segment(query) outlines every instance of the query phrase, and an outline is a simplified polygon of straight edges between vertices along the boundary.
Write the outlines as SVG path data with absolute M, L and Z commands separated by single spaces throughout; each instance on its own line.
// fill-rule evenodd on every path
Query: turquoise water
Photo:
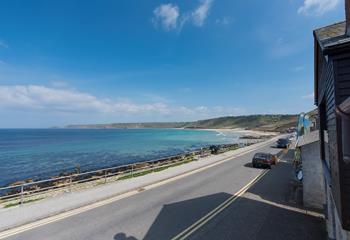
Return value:
M 73 171 L 77 165 L 80 165 L 81 171 L 85 171 L 137 162 L 150 160 L 173 155 L 196 149 L 213 144 L 233 143 L 237 141 L 238 135 L 230 134 L 232 135 L 222 134 L 212 131 L 185 130 L 179 129 L 0 129 L 0 187 L 16 181 L 31 178 L 36 180 L 50 177 L 63 172 Z

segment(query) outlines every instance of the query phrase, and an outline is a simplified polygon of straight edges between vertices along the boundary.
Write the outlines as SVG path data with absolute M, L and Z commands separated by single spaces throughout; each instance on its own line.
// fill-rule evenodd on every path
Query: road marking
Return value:
M 241 196 L 251 187 L 263 177 L 269 170 L 264 170 L 257 176 L 232 196 L 202 218 L 198 220 L 193 224 L 189 227 L 171 239 L 172 240 L 184 240 L 216 216 L 228 207 Z
M 314 211 L 296 207 L 286 205 L 278 203 L 264 199 L 260 196 L 252 193 L 247 193 L 244 197 L 245 199 L 249 199 L 255 201 L 261 202 L 272 206 L 284 209 L 295 212 L 300 213 L 311 216 L 319 218 L 324 218 L 324 214 Z
M 75 209 L 65 212 L 30 223 L 24 225 L 0 232 L 0 240 L 17 234 L 37 228 L 75 215 L 106 205 L 125 198 L 130 197 L 139 193 L 138 189 L 142 188 L 146 191 L 177 180 L 196 173 L 201 172 L 210 168 L 221 164 L 257 150 L 260 148 L 265 147 L 275 140 L 275 137 L 259 145 L 249 149 L 236 155 L 227 157 L 215 162 L 199 168 L 185 172 L 175 176 L 165 179 L 161 180 L 158 182 L 152 183 L 146 186 L 140 186 L 136 189 L 131 190 L 125 193 L 120 194 L 117 196 L 113 197 L 103 200 Z M 258 174 L 257 178 L 260 176 Z
M 1 239 L 15 235 L 35 228 L 54 222 L 64 219 L 77 214 L 82 213 L 91 209 L 99 207 L 110 203 L 121 199 L 126 197 L 131 196 L 137 193 L 137 191 L 132 191 L 115 197 L 86 206 L 63 213 L 50 217 L 31 223 L 5 231 L 1 233 L 0 234 L 0 239 Z

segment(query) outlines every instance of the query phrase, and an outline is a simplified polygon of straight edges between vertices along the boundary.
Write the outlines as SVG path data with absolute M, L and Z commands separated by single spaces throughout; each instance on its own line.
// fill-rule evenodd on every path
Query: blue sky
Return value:
M 272 0 L 268 1 L 254 0 L 241 1 L 223 0 L 194 0 L 170 1 L 149 0 L 145 1 L 127 0 L 89 1 L 28 1 L 4 0 L 0 9 L 0 116 L 0 128 L 63 126 L 67 124 L 154 121 L 186 121 L 220 116 L 265 113 L 297 113 L 313 109 L 313 41 L 312 30 L 344 19 L 344 2 L 340 0 Z

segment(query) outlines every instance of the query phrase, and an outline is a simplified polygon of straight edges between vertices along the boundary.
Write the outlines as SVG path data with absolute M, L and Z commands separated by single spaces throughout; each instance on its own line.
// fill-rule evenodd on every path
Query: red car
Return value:
M 256 153 L 253 158 L 252 161 L 252 165 L 254 168 L 259 167 L 264 167 L 271 168 L 271 165 L 275 165 L 276 163 L 276 158 L 273 154 L 267 153 Z

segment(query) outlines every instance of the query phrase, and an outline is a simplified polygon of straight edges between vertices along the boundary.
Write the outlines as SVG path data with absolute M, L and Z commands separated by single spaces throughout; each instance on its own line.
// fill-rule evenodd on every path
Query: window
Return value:
M 342 160 L 343 160 L 345 164 L 350 164 L 350 97 L 342 103 L 336 110 L 338 116 L 341 120 L 341 132 L 340 130 L 342 145 L 341 144 L 342 149 Z

